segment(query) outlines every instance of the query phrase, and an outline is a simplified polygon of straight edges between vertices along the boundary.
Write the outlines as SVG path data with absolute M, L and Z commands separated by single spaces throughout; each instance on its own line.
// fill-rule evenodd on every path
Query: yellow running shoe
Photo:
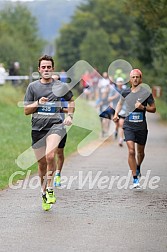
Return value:
M 49 204 L 54 204 L 56 201 L 56 199 L 53 189 L 48 190 L 47 188 L 46 195 L 47 201 L 45 201 Z
M 44 195 L 42 195 L 42 209 L 45 211 L 49 211 L 51 209 L 52 205 L 47 203 L 47 201 L 46 194 Z

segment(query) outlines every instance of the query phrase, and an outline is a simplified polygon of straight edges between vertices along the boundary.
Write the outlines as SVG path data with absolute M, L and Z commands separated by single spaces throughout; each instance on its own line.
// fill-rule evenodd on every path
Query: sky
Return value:
M 1 1 L 8 2 L 6 1 L 11 2 L 32 2 L 35 1 L 33 2 L 38 1 L 49 1 L 47 0 L 0 0 L 1 3 Z M 76 0 L 65 0 L 69 2 L 72 1 L 78 1 Z
M 25 2 L 36 1 L 34 0 L 0 0 L 1 1 L 6 1 L 17 2 L 15 1 Z M 40 0 L 38 0 L 38 1 L 39 1 Z
M 22 2 L 26 2 L 39 1 L 46 1 L 44 0 L 0 0 L 0 1 L 4 1 L 17 2 L 17 1 Z
M 47 0 L 0 0 L 0 1 L 4 1 L 8 2 L 6 1 L 13 2 L 27 2 L 40 1 L 49 1 Z M 65 0 L 67 1 L 71 1 L 72 0 Z M 78 0 L 74 0 L 72 1 L 77 1 Z
M 33 0 L 2 0 L 5 1 L 12 1 L 13 2 L 20 1 L 24 2 L 29 1 L 35 1 Z
M 8 2 L 6 1 L 11 2 L 27 2 L 40 1 L 48 1 L 46 0 L 0 0 L 1 3 L 1 1 L 5 1 Z M 65 0 L 67 1 L 71 1 L 72 0 Z M 78 0 L 74 0 L 72 1 L 77 1 Z
M 5 3 L 12 4 L 21 3 L 26 5 L 30 10 L 33 16 L 35 16 L 37 20 L 39 31 L 40 36 L 46 40 L 48 41 L 52 41 L 59 35 L 59 31 L 62 25 L 62 24 L 67 23 L 70 21 L 71 17 L 73 14 L 77 5 L 83 1 L 87 1 L 85 0 L 0 0 L 0 11 L 5 5 Z M 51 4 L 47 4 L 47 6 L 41 3 L 50 3 L 51 1 Z M 47 12 L 44 16 L 43 14 L 47 8 Z M 57 8 L 58 12 L 55 12 L 54 8 Z M 63 4 L 67 3 L 67 5 Z M 58 5 L 55 4 L 58 3 Z

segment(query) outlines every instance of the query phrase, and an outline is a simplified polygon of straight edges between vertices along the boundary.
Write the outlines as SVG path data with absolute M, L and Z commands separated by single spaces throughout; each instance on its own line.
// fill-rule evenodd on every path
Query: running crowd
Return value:
M 95 100 L 95 105 L 98 110 L 99 115 L 101 123 L 101 137 L 108 137 L 110 128 L 110 123 L 113 118 L 115 111 L 116 106 L 120 98 L 122 91 L 127 88 L 127 83 L 125 83 L 125 75 L 121 69 L 117 69 L 114 76 L 108 76 L 108 72 L 103 72 L 101 77 L 95 70 L 91 73 L 87 72 L 82 76 L 81 84 L 83 93 L 83 97 L 88 100 Z M 122 127 L 124 122 L 125 116 L 125 112 L 126 108 L 124 104 L 119 114 L 119 119 L 115 123 L 115 127 L 114 138 L 119 140 L 118 143 L 121 148 L 123 146 L 123 142 L 124 136 Z
M 43 210 L 48 211 L 56 201 L 56 197 L 52 186 L 61 187 L 61 175 L 64 159 L 64 149 L 67 137 L 66 131 L 66 127 L 72 125 L 75 108 L 75 103 L 73 98 L 73 94 L 68 85 L 64 71 L 62 71 L 62 76 L 54 75 L 54 61 L 51 56 L 45 55 L 38 60 L 38 72 L 41 74 L 39 80 L 34 81 L 29 84 L 26 90 L 24 101 L 24 111 L 25 115 L 32 115 L 32 129 L 31 133 L 32 141 L 32 145 L 38 164 L 38 171 L 41 182 L 42 202 L 42 206 Z M 133 69 L 130 73 L 130 86 L 125 81 L 125 76 L 119 68 L 114 77 L 111 78 L 105 71 L 101 77 L 96 70 L 92 73 L 86 72 L 84 75 L 80 84 L 83 90 L 84 99 L 95 100 L 96 106 L 99 110 L 99 116 L 101 123 L 102 133 L 102 137 L 108 134 L 111 118 L 115 123 L 115 131 L 114 135 L 116 139 L 119 133 L 119 146 L 123 147 L 123 141 L 126 142 L 128 149 L 128 160 L 129 166 L 132 172 L 134 188 L 140 189 L 139 181 L 141 174 L 141 165 L 145 155 L 144 151 L 148 132 L 146 118 L 146 112 L 155 113 L 156 109 L 154 99 L 150 90 L 142 85 L 142 72 L 138 69 Z

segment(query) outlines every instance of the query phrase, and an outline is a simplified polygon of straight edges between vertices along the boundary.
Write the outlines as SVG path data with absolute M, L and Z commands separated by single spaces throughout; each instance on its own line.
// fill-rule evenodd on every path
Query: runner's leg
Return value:
M 47 172 L 49 176 L 48 175 L 47 182 L 47 187 L 48 187 L 52 188 L 53 180 L 53 176 L 56 169 L 56 164 L 55 157 L 58 147 L 59 141 L 60 143 L 61 137 L 59 135 L 55 134 L 50 134 L 52 135 L 47 136 L 46 141 L 46 154 L 47 168 Z
M 128 163 L 130 168 L 132 172 L 132 175 L 135 176 L 136 176 L 136 167 L 137 165 L 135 155 L 135 143 L 132 141 L 128 141 L 126 142 L 128 149 Z
M 144 149 L 145 149 L 145 145 L 143 145 L 137 144 L 137 165 L 140 166 L 145 156 Z
M 38 172 L 40 179 L 42 192 L 44 193 L 46 190 L 46 178 L 45 178 L 47 170 L 47 164 L 46 160 L 45 153 L 46 148 L 44 147 L 40 147 L 42 148 L 34 149 L 34 151 L 35 155 L 37 160 L 38 160 Z
M 56 170 L 57 172 L 61 172 L 63 166 L 64 160 L 64 148 L 58 148 L 57 151 L 57 166 Z

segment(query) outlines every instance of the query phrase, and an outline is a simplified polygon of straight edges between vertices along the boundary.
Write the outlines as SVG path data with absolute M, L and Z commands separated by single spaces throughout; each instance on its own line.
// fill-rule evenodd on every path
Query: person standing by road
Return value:
M 1 62 L 0 65 L 0 86 L 5 84 L 5 80 L 8 74 L 7 73 L 5 69 L 3 64 Z
M 19 76 L 20 74 L 20 63 L 19 62 L 16 62 L 12 63 L 9 69 L 9 76 Z M 17 86 L 19 84 L 19 80 L 17 79 L 12 79 L 12 84 L 13 86 Z
M 138 69 L 133 69 L 130 73 L 130 81 L 131 87 L 124 90 L 115 110 L 115 114 L 113 118 L 115 122 L 119 119 L 118 115 L 124 103 L 126 104 L 126 115 L 125 120 L 123 126 L 125 139 L 128 149 L 128 160 L 129 166 L 132 172 L 133 180 L 133 188 L 140 188 L 139 179 L 141 175 L 140 168 L 144 158 L 145 154 L 145 148 L 147 137 L 148 132 L 146 118 L 146 112 L 154 113 L 156 112 L 156 108 L 153 96 L 148 88 L 141 84 L 142 82 L 142 72 Z M 136 149 L 137 146 L 137 151 Z
M 72 122 L 75 104 L 73 99 L 73 95 L 69 88 L 68 84 L 60 82 L 59 80 L 54 80 L 52 76 L 54 69 L 54 62 L 53 58 L 47 55 L 43 55 L 39 60 L 38 66 L 38 70 L 42 78 L 29 84 L 26 91 L 24 101 L 24 112 L 26 116 L 32 114 L 32 147 L 38 162 L 38 168 L 39 176 L 41 181 L 42 201 L 42 206 L 43 210 L 49 210 L 54 203 L 56 202 L 56 198 L 53 189 L 53 181 L 54 173 L 56 169 L 56 164 L 55 157 L 57 152 L 58 146 L 61 140 L 65 136 L 66 132 L 63 126 L 70 126 Z M 64 98 L 68 103 L 68 113 L 63 122 L 60 114 L 61 108 L 61 98 Z

